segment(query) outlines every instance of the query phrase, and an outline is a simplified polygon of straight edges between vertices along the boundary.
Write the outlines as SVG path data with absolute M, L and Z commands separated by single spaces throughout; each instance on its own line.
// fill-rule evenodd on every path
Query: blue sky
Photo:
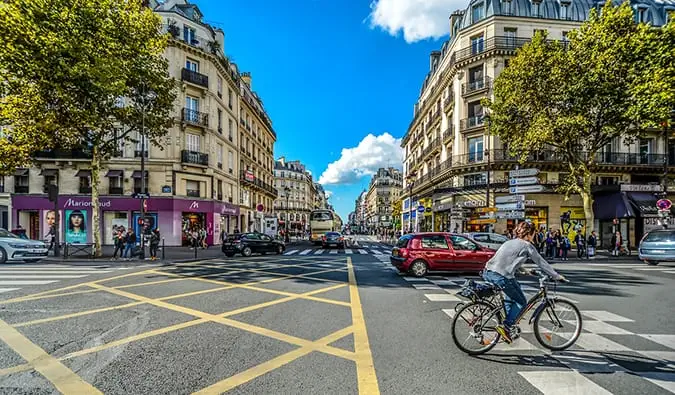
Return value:
M 324 177 L 325 189 L 332 192 L 331 202 L 344 220 L 354 207 L 354 200 L 369 181 L 369 176 L 360 176 L 380 165 L 402 166 L 391 144 L 395 140 L 381 136 L 386 131 L 397 139 L 402 137 L 411 119 L 413 106 L 429 64 L 429 53 L 440 46 L 440 42 L 432 39 L 408 43 L 401 34 L 391 35 L 379 28 L 371 28 L 369 17 L 371 10 L 370 1 L 290 0 L 254 0 L 242 1 L 192 0 L 201 8 L 206 22 L 223 29 L 225 33 L 225 51 L 239 66 L 241 71 L 251 71 L 253 88 L 260 95 L 273 122 L 278 138 L 275 147 L 275 157 L 284 156 L 289 160 L 300 159 L 318 180 L 332 162 L 340 160 L 343 149 L 357 147 L 368 134 L 373 135 L 356 150 L 349 151 Z

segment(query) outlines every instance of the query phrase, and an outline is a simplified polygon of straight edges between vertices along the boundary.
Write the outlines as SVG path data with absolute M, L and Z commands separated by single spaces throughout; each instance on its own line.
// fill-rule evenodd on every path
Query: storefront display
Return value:
M 195 232 L 199 233 L 206 228 L 206 215 L 203 213 L 187 213 L 183 212 L 182 215 L 182 245 L 187 246 L 191 245 L 193 236 L 192 236 Z
M 82 244 L 87 242 L 87 231 L 88 227 L 87 218 L 87 211 L 79 210 L 66 210 L 65 213 L 66 222 L 65 231 L 65 243 Z
M 102 244 L 112 244 L 115 236 L 118 230 L 122 228 L 126 230 L 129 226 L 128 216 L 127 212 L 104 212 L 104 236 L 102 240 Z
M 42 235 L 41 239 L 51 243 L 50 228 L 55 224 L 56 220 L 56 210 L 43 210 L 43 224 L 41 233 Z M 59 240 L 63 242 L 63 233 L 61 229 L 59 229 Z M 62 211 L 59 211 L 59 218 L 62 223 L 64 219 Z
M 147 213 L 143 216 L 138 212 L 133 214 L 134 231 L 138 236 L 142 233 L 147 235 L 157 228 L 158 220 L 158 213 Z
M 562 234 L 568 237 L 573 247 L 576 248 L 575 239 L 577 233 L 581 233 L 587 239 L 587 235 L 585 234 L 586 224 L 585 216 L 583 207 L 561 207 L 560 223 L 558 229 L 560 229 Z

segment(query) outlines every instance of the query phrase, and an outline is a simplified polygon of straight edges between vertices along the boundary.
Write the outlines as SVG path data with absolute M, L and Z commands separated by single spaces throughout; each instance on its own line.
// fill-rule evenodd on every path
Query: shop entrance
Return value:
M 197 232 L 197 234 L 206 229 L 206 215 L 203 213 L 190 213 L 182 212 L 182 240 L 181 242 L 183 246 L 190 246 L 192 242 L 192 236 L 193 232 Z
M 34 240 L 41 240 L 44 238 L 40 236 L 40 218 L 39 211 L 22 211 L 24 210 L 18 212 L 18 221 L 15 227 L 16 229 L 20 226 L 24 228 L 25 236 Z

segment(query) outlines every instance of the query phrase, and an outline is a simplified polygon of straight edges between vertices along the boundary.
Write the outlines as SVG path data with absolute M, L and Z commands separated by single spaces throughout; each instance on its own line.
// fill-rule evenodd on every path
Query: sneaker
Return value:
M 510 332 L 504 325 L 498 325 L 495 329 L 501 336 L 507 344 L 511 344 L 513 340 L 512 340 Z

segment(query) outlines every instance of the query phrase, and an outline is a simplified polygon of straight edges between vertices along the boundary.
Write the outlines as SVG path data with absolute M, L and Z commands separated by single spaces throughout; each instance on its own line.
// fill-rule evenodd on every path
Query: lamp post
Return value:
M 291 189 L 287 186 L 283 188 L 285 193 L 286 199 L 286 211 L 287 211 L 285 227 L 285 242 L 289 242 L 290 241 L 289 232 L 290 212 L 289 207 L 289 196 Z
M 141 219 L 140 228 L 141 232 L 140 237 L 141 247 L 139 257 L 140 261 L 145 259 L 145 225 L 146 203 L 146 199 L 147 195 L 145 179 L 145 158 L 146 154 L 145 139 L 145 119 L 146 107 L 148 103 L 148 99 L 154 100 L 155 96 L 154 92 L 148 91 L 145 83 L 142 83 L 142 89 L 143 89 L 141 98 L 142 102 L 141 112 L 142 110 L 142 124 L 140 136 L 141 144 L 141 157 L 140 161 L 141 183 L 141 194 L 140 205 Z
M 413 203 L 412 200 L 412 190 L 414 179 L 416 175 L 416 172 L 412 171 L 414 172 L 409 173 L 407 177 L 409 192 L 409 228 L 411 233 L 413 233 L 412 224 Z

